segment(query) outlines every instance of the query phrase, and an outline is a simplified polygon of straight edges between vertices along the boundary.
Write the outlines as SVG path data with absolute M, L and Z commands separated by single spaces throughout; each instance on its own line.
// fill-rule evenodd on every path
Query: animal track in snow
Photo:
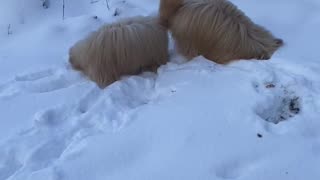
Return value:
M 65 69 L 46 69 L 40 71 L 32 72 L 15 76 L 15 77 L 7 82 L 0 85 L 0 98 L 6 98 L 15 96 L 22 93 L 45 93 L 69 87 L 75 84 L 82 82 L 83 78 L 79 73 Z
M 14 164 L 6 163 L 11 159 L 5 159 L 3 163 L 0 157 L 0 177 L 12 179 L 20 179 L 27 174 L 31 174 L 38 171 L 49 168 L 54 168 L 55 163 L 62 159 L 73 155 L 80 150 L 72 150 L 84 139 L 99 133 L 108 131 L 111 132 L 116 131 L 120 128 L 124 127 L 125 123 L 130 119 L 131 114 L 139 107 L 149 102 L 153 96 L 155 85 L 155 81 L 154 77 L 133 76 L 117 82 L 102 90 L 94 85 L 76 102 L 69 104 L 65 104 L 37 112 L 34 118 L 34 125 L 31 129 L 16 135 L 0 146 L 0 148 L 9 149 L 10 155 L 4 157 L 11 157 L 16 160 Z M 41 74 L 25 76 L 23 78 L 19 77 L 19 80 L 26 81 L 32 81 L 39 79 L 47 78 L 48 76 Z
M 268 122 L 273 122 L 271 123 L 277 124 L 281 122 L 289 119 L 300 113 L 301 109 L 301 101 L 300 97 L 295 94 L 294 92 L 290 91 L 285 87 L 276 87 L 278 86 L 272 83 L 269 83 L 264 86 L 267 90 L 272 91 L 273 94 L 269 97 L 262 103 L 259 104 L 256 109 L 256 112 L 260 117 Z
M 34 81 L 44 78 L 51 76 L 55 74 L 55 71 L 52 69 L 48 69 L 44 70 L 35 72 L 27 73 L 28 74 L 23 74 L 15 76 L 15 80 L 18 81 Z
M 216 170 L 215 172 L 216 176 L 222 179 L 236 179 L 244 175 L 249 173 L 259 167 L 259 164 L 260 162 L 256 160 L 242 159 L 241 158 L 239 159 L 231 160 L 221 164 Z
M 0 153 L 1 157 L 7 157 L 5 158 L 0 158 L 0 179 L 2 180 L 6 179 L 18 169 L 21 168 L 21 165 L 14 156 L 14 153 L 10 152 L 6 152 L 8 153 L 2 152 L 4 153 Z

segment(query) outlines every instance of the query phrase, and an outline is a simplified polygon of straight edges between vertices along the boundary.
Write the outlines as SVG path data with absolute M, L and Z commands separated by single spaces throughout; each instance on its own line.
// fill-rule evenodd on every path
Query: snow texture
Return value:
M 283 38 L 287 44 L 268 61 L 239 61 L 226 65 L 218 65 L 200 56 L 188 62 L 171 48 L 171 58 L 169 63 L 159 68 L 157 73 L 146 72 L 136 76 L 127 76 L 102 90 L 81 74 L 71 69 L 68 63 L 68 50 L 71 45 L 103 24 L 116 21 L 120 18 L 138 15 L 156 15 L 159 1 L 141 0 L 65 0 L 65 19 L 62 18 L 62 0 L 51 0 L 48 8 L 42 7 L 43 1 L 35 0 L 0 0 L 0 143 L 0 180 L 125 180 L 129 179 L 144 180 L 168 179 L 173 180 L 210 180 L 214 179 L 261 180 L 279 179 L 284 180 L 320 180 L 320 57 L 319 50 L 320 14 L 320 4 L 318 0 L 288 0 L 232 1 L 257 23 L 267 27 L 277 36 Z

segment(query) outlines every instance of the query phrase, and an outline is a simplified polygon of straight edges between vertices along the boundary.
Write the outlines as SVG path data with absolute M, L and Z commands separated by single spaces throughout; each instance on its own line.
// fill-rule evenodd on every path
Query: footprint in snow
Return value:
M 262 88 L 265 88 L 266 91 L 269 91 L 269 95 L 265 100 L 265 101 L 261 103 L 257 106 L 256 111 L 257 115 L 266 121 L 272 123 L 277 124 L 284 121 L 288 120 L 291 118 L 295 117 L 296 115 L 300 113 L 302 107 L 301 106 L 301 98 L 292 91 L 288 90 L 288 88 L 281 86 L 279 86 L 273 83 L 272 83 L 265 84 Z
M 3 180 L 8 178 L 15 172 L 20 168 L 23 166 L 17 161 L 16 157 L 15 157 L 13 152 L 0 152 L 0 157 L 1 155 L 0 162 L 0 179 Z
M 7 82 L 0 85 L 0 99 L 6 98 L 13 97 L 19 94 L 28 93 L 34 93 L 32 94 L 41 93 L 46 93 L 62 89 L 67 88 L 76 84 L 83 82 L 84 78 L 78 73 L 71 70 L 65 69 L 47 69 L 39 71 L 31 72 L 19 75 L 17 75 L 12 79 Z
M 79 149 L 73 151 L 73 148 L 78 148 L 77 144 L 81 143 L 87 137 L 108 131 L 113 132 L 118 130 L 124 126 L 136 109 L 150 102 L 153 96 L 155 85 L 155 81 L 154 77 L 133 76 L 113 84 L 107 88 L 102 90 L 95 86 L 88 90 L 88 92 L 76 102 L 55 107 L 39 112 L 35 115 L 34 126 L 28 131 L 24 133 L 18 134 L 11 140 L 0 146 L 11 149 L 15 152 L 24 152 L 21 154 L 11 154 L 17 160 L 14 167 L 10 164 L 3 163 L 3 168 L 0 168 L 0 175 L 17 179 L 22 179 L 26 175 L 38 172 L 44 169 L 53 168 L 56 162 L 65 159 L 78 153 Z M 38 80 L 40 76 L 36 75 L 30 75 L 18 78 L 24 82 Z M 40 79 L 47 78 L 46 74 Z M 24 150 L 27 146 L 27 151 Z
M 259 160 L 250 158 L 251 159 L 247 159 L 239 158 L 241 159 L 236 159 L 224 162 L 219 165 L 215 170 L 215 174 L 218 178 L 225 179 L 236 179 L 246 175 L 260 167 L 261 162 Z

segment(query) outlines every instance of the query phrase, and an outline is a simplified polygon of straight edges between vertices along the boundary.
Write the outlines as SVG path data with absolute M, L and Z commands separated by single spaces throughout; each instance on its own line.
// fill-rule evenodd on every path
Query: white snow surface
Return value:
M 283 38 L 286 44 L 268 61 L 239 61 L 226 65 L 219 65 L 200 57 L 187 62 L 171 48 L 171 62 L 159 68 L 157 73 L 146 72 L 140 75 L 124 77 L 103 90 L 99 88 L 80 73 L 73 71 L 67 61 L 69 48 L 74 43 L 104 23 L 110 23 L 122 18 L 138 15 L 156 15 L 159 1 L 143 0 L 109 0 L 109 10 L 104 0 L 65 0 L 65 19 L 62 21 L 62 0 L 51 0 L 49 9 L 44 9 L 40 0 L 0 0 L 0 180 L 182 180 L 211 180 L 215 179 L 260 180 L 320 180 L 320 55 L 319 51 L 320 31 L 320 4 L 318 0 L 266 0 L 252 1 L 232 0 L 235 4 L 257 23 L 266 27 L 277 36 Z M 119 16 L 113 16 L 116 10 Z

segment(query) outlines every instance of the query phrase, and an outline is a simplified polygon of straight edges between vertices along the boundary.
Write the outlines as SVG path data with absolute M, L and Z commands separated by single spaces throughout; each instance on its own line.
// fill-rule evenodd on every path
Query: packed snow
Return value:
M 252 1 L 232 0 L 235 4 L 257 23 L 263 25 L 277 36 L 284 39 L 285 45 L 268 61 L 239 61 L 226 65 L 219 65 L 202 57 L 198 57 L 188 62 L 175 51 L 171 41 L 170 63 L 160 67 L 157 73 L 148 72 L 135 76 L 126 76 L 104 89 L 100 89 L 80 73 L 73 70 L 68 63 L 68 49 L 78 40 L 105 23 L 110 23 L 122 18 L 138 15 L 156 15 L 159 1 L 143 0 L 65 0 L 65 12 L 63 17 L 62 0 L 51 0 L 48 8 L 43 8 L 41 0 L 0 0 L 0 159 L 0 180 L 126 180 L 131 179 L 142 180 L 188 180 L 236 179 L 241 180 L 320 180 L 320 55 L 319 51 L 320 31 L 320 4 L 318 0 L 266 0 Z

